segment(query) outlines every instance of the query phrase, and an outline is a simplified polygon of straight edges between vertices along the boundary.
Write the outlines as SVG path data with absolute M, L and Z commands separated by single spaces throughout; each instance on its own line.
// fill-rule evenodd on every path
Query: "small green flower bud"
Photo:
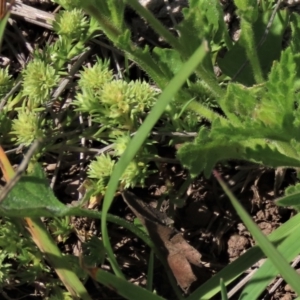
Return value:
M 158 93 L 151 87 L 148 83 L 139 81 L 132 81 L 128 84 L 128 88 L 127 95 L 130 99 L 129 101 L 136 112 L 143 112 L 147 109 L 151 108 L 153 105 L 156 97 Z
M 49 99 L 52 88 L 58 85 L 59 77 L 56 73 L 55 69 L 41 60 L 37 59 L 32 60 L 34 61 L 29 62 L 27 66 L 23 72 L 23 95 L 28 96 L 29 98 L 31 108 L 35 108 L 46 102 Z
M 104 84 L 113 80 L 113 74 L 111 70 L 108 69 L 109 61 L 105 61 L 103 62 L 99 59 L 98 58 L 97 61 L 92 68 L 83 68 L 85 69 L 81 72 L 81 76 L 80 79 L 78 83 L 80 88 L 84 91 L 91 91 L 93 95 L 94 94 L 95 94 L 99 95 L 101 91 Z
M 129 104 L 131 108 L 136 110 L 134 112 L 144 112 L 146 108 L 150 108 L 153 104 L 157 93 L 148 83 L 137 81 L 132 81 L 129 83 L 119 80 L 111 82 L 104 85 L 101 100 L 104 104 L 109 104 L 113 107 L 116 103 L 120 107 L 124 107 L 125 102 L 127 107 Z
M 116 157 L 117 156 L 121 156 L 123 154 L 127 147 L 130 141 L 130 136 L 128 135 L 124 135 L 117 137 L 114 142 L 114 148 Z
M 89 166 L 88 173 L 89 178 L 98 180 L 97 181 L 96 185 L 97 187 L 97 192 L 103 194 L 104 194 L 111 174 L 115 163 L 111 158 L 109 155 L 102 154 L 104 155 L 97 156 L 96 160 L 91 162 Z
M 133 160 L 133 161 L 130 162 L 125 171 L 122 175 L 120 179 L 121 183 L 124 184 L 124 188 L 126 188 L 138 186 L 144 186 L 145 181 L 146 179 L 149 175 L 150 174 L 147 169 L 147 165 L 145 163 L 141 162 L 137 162 Z
M 109 177 L 111 175 L 113 167 L 114 167 L 114 162 L 109 155 L 106 155 L 105 154 L 97 156 L 95 161 L 92 161 L 89 167 L 88 174 L 90 178 L 97 179 L 105 177 Z
M 81 36 L 85 34 L 87 31 L 89 26 L 88 23 L 87 19 L 83 14 L 81 10 L 77 9 L 74 9 L 70 11 L 62 11 L 57 14 L 53 23 L 53 28 L 56 32 L 58 34 L 62 36 L 64 36 L 70 39 L 75 39 L 80 40 Z
M 29 146 L 33 141 L 44 136 L 43 131 L 41 127 L 40 121 L 37 114 L 26 110 L 27 111 L 22 111 L 18 113 L 18 118 L 14 120 L 13 119 L 12 130 L 12 134 L 16 135 L 16 139 L 18 144 L 24 144 L 25 146 Z
M 74 102 L 72 103 L 77 106 L 76 110 L 82 112 L 88 113 L 92 115 L 95 113 L 97 113 L 99 110 L 99 104 L 100 102 L 99 97 L 98 97 L 90 92 L 87 92 L 83 93 L 78 93 Z
M 146 83 L 142 83 L 138 81 L 128 83 L 124 81 L 119 80 L 115 80 L 104 85 L 101 96 L 101 102 L 106 105 L 110 108 L 108 118 L 114 119 L 117 118 L 122 118 L 124 123 L 125 128 L 130 129 L 131 124 L 134 120 L 138 118 L 140 114 L 145 112 L 145 110 L 150 108 L 153 104 L 157 93 Z
M 130 110 L 130 106 L 128 100 L 127 94 L 127 90 L 128 84 L 124 81 L 120 80 L 117 80 L 104 84 L 101 95 L 101 102 L 109 107 L 110 107 L 110 113 L 108 117 L 112 119 L 120 117 L 120 116 L 128 114 Z

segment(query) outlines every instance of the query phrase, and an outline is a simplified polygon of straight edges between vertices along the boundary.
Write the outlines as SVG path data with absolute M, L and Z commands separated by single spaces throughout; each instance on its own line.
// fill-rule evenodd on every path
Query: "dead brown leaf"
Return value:
M 159 255 L 158 256 L 166 260 L 178 284 L 184 292 L 187 292 L 193 283 L 199 282 L 203 282 L 209 278 L 209 275 L 205 268 L 201 262 L 201 254 L 185 240 L 181 234 L 175 228 L 167 227 L 164 223 L 160 212 L 156 212 L 132 193 L 127 191 L 123 191 L 122 194 L 124 200 L 146 228 L 150 237 L 154 244 Z

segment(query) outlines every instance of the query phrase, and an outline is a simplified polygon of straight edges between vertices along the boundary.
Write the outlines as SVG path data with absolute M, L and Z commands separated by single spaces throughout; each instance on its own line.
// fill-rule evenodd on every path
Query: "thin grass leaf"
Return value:
M 90 296 L 76 274 L 72 269 L 67 260 L 65 256 L 63 256 L 50 234 L 46 229 L 45 226 L 41 220 L 37 218 L 25 218 L 28 228 L 33 240 L 38 247 L 45 255 L 47 260 L 50 264 L 55 270 L 58 276 L 66 288 L 75 299 L 79 297 L 80 299 L 87 300 L 91 300 Z
M 220 280 L 222 277 L 226 286 L 229 284 L 245 271 L 262 258 L 265 256 L 258 246 L 255 246 L 229 265 L 224 268 L 213 277 L 192 293 L 187 299 L 189 300 L 210 299 L 218 293 L 220 292 Z M 300 231 L 300 213 L 289 220 L 278 228 L 268 236 L 269 240 L 273 243 L 279 246 L 282 245 L 282 252 L 284 257 L 290 247 L 288 238 L 293 235 Z
M 103 270 L 99 268 L 86 268 L 86 270 L 93 279 L 100 282 L 111 289 L 112 289 L 117 293 L 127 299 L 134 300 L 141 300 L 139 299 L 148 300 L 161 300 L 165 299 L 139 286 L 132 284 L 125 280 Z
M 259 269 L 255 273 L 246 286 L 243 290 L 240 299 L 245 300 L 259 299 L 261 294 L 272 281 L 278 275 L 278 271 L 270 259 L 267 259 Z M 279 244 L 276 243 L 277 248 L 280 253 L 282 253 L 285 259 L 290 262 L 300 253 L 299 246 L 300 234 L 299 229 L 295 228 L 295 229 L 290 236 L 283 240 L 283 242 Z
M 265 254 L 272 262 L 282 276 L 285 280 L 294 290 L 299 296 L 300 290 L 299 281 L 300 277 L 296 271 L 291 267 L 284 257 L 274 246 L 268 239 L 260 230 L 258 226 L 256 225 L 243 207 L 235 197 L 221 178 L 217 172 L 214 173 L 217 179 L 236 210 L 238 214 L 248 229 L 258 243 L 262 250 Z
M 228 300 L 226 287 L 224 283 L 224 281 L 221 277 L 220 281 L 220 285 L 221 293 L 222 300 Z
M 85 288 L 77 276 L 72 270 L 66 259 L 62 254 L 51 236 L 45 227 L 42 221 L 38 218 L 24 218 L 27 225 L 28 230 L 31 235 L 33 240 L 40 250 L 41 252 L 45 254 L 46 258 L 50 264 L 55 270 L 58 276 L 67 289 L 74 298 L 78 297 L 84 300 L 91 300 Z M 14 176 L 14 171 L 6 155 L 1 146 L 0 147 L 0 166 L 7 182 L 9 182 Z
M 115 192 L 119 183 L 119 179 L 146 139 L 149 133 L 164 111 L 166 107 L 172 100 L 174 96 L 179 90 L 186 80 L 205 57 L 207 49 L 206 42 L 205 40 L 190 58 L 183 66 L 176 76 L 174 77 L 158 99 L 155 105 L 146 119 L 130 142 L 126 150 L 115 167 L 107 188 L 103 203 L 101 226 L 104 245 L 106 248 L 110 262 L 114 271 L 119 278 L 124 278 L 115 258 L 109 239 L 106 222 L 107 220 L 107 214 L 113 200 Z
M 153 275 L 154 261 L 154 251 L 155 250 L 151 249 L 149 259 L 148 265 L 147 280 L 147 290 L 152 291 L 153 281 L 153 277 L 154 273 Z
M 4 35 L 4 33 L 6 26 L 10 13 L 7 12 L 4 16 L 0 21 L 0 52 L 2 48 L 2 43 Z
M 276 205 L 281 206 L 289 206 L 296 207 L 300 205 L 300 192 L 296 193 L 280 198 L 276 200 Z

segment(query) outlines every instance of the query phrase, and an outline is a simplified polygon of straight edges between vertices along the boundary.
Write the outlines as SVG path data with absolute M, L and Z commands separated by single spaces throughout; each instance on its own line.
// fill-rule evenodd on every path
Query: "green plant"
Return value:
M 242 159 L 256 162 L 273 167 L 285 166 L 292 167 L 299 167 L 299 135 L 298 131 L 299 121 L 298 100 L 296 94 L 297 88 L 295 84 L 297 75 L 296 68 L 295 55 L 289 46 L 282 54 L 280 62 L 274 64 L 266 83 L 248 88 L 236 83 L 230 83 L 227 88 L 227 94 L 219 103 L 227 118 L 226 122 L 217 120 L 212 123 L 211 129 L 201 128 L 198 136 L 193 143 L 186 144 L 179 150 L 178 155 L 184 166 L 188 167 L 194 177 L 204 170 L 205 176 L 210 176 L 211 170 L 218 161 L 230 159 Z
M 278 47 L 272 54 L 263 47 L 258 47 L 262 27 L 266 28 L 266 21 L 270 14 L 268 10 L 270 6 L 266 5 L 248 12 L 244 8 L 241 2 L 240 8 L 239 13 L 243 19 L 244 35 L 237 44 L 229 49 L 228 55 L 234 55 L 244 47 L 245 51 L 238 59 L 238 67 L 249 58 L 253 72 L 247 72 L 250 76 L 240 75 L 238 81 L 248 84 L 245 86 L 233 83 L 228 85 L 226 95 L 215 86 L 211 76 L 206 73 L 208 65 L 204 63 L 197 69 L 200 78 L 204 80 L 225 114 L 224 118 L 215 113 L 207 114 L 202 114 L 212 122 L 211 129 L 201 128 L 199 136 L 194 143 L 184 145 L 179 152 L 179 157 L 190 170 L 194 176 L 200 174 L 204 169 L 206 176 L 209 176 L 213 167 L 217 161 L 229 159 L 238 159 L 252 160 L 274 166 L 299 166 L 299 160 L 295 153 L 297 145 L 289 130 L 297 131 L 297 112 L 294 108 L 296 86 L 294 85 L 295 79 L 295 71 L 297 56 L 293 50 L 294 45 L 282 53 L 281 63 L 273 67 L 267 83 L 262 83 L 269 73 L 272 62 L 275 58 L 279 58 Z M 157 105 L 139 130 L 139 135 L 135 136 L 114 170 L 106 193 L 103 207 L 102 230 L 104 237 L 105 246 L 111 251 L 108 240 L 105 215 L 109 209 L 118 180 L 127 165 L 137 152 L 142 143 L 141 138 L 145 139 L 155 122 L 154 114 L 158 105 Z M 114 41 L 117 46 L 128 52 L 129 56 L 134 58 L 160 86 L 164 86 L 165 82 L 160 77 L 159 71 L 154 69 L 150 61 L 145 62 L 148 57 L 141 63 L 138 50 L 134 53 L 124 45 L 121 44 L 121 32 L 111 31 L 111 27 L 103 20 L 115 20 L 102 14 L 98 11 L 95 3 L 88 1 L 84 8 L 90 13 L 96 17 L 109 38 Z M 172 37 L 168 36 L 151 15 L 134 1 L 128 2 L 148 20 L 155 30 L 162 34 L 172 47 L 184 57 L 184 47 L 179 45 Z M 280 12 L 281 16 L 274 20 L 275 28 L 274 34 L 265 42 L 265 46 L 272 42 L 280 43 L 287 24 L 287 14 Z M 233 68 L 226 68 L 225 64 L 231 60 L 227 58 L 223 62 L 223 71 L 233 75 L 238 71 Z M 198 299 L 209 295 L 201 293 L 199 288 L 189 299 Z M 110 256 L 111 262 L 116 274 L 122 278 L 114 257 Z M 272 122 L 272 115 L 278 117 L 278 107 L 284 108 L 280 113 L 279 124 Z M 116 6 L 112 6 L 110 12 L 104 10 L 107 15 L 121 13 Z M 185 14 L 185 22 L 194 16 L 199 11 L 190 9 L 190 15 Z M 194 17 L 188 33 L 194 32 L 190 29 L 196 24 Z M 187 38 L 188 34 L 184 31 L 184 23 L 181 29 L 187 35 L 182 35 L 181 39 Z M 205 111 L 199 103 L 197 112 L 201 115 L 201 110 Z M 189 40 L 198 41 L 194 34 L 193 39 L 189 36 Z M 166 74 L 172 74 L 172 69 L 166 70 Z M 255 82 L 263 84 L 250 87 Z M 288 106 L 284 97 L 288 94 Z M 255 114 L 255 108 L 259 111 L 259 116 Z M 260 64 L 264 59 L 264 69 Z M 248 143 L 249 134 L 252 139 Z M 281 79 L 280 86 L 277 79 Z M 210 283 L 204 286 L 208 288 Z
M 28 232 L 19 224 L 14 222 L 7 218 L 3 218 L 1 221 L 0 246 L 1 250 L 1 275 L 2 281 L 1 287 L 2 289 L 9 285 L 12 280 L 15 284 L 15 287 L 34 280 L 38 280 L 47 274 L 49 270 L 43 262 L 42 256 L 34 244 L 28 237 Z M 17 272 L 20 281 L 18 284 L 14 279 Z M 13 270 L 12 264 L 16 264 L 18 266 L 17 270 Z M 30 273 L 28 270 L 30 267 Z
M 29 102 L 27 106 L 31 109 L 41 106 L 45 101 L 49 100 L 50 96 L 51 89 L 57 85 L 59 77 L 56 73 L 56 71 L 53 67 L 48 65 L 46 61 L 41 60 L 35 59 L 27 65 L 23 72 L 23 95 L 29 97 Z
M 260 41 L 272 13 L 272 1 L 262 1 L 261 6 L 254 1 L 235 1 L 241 21 L 242 35 L 235 44 L 229 36 L 219 1 L 190 1 L 190 6 L 183 11 L 184 19 L 176 28 L 180 36 L 174 36 L 147 10 L 135 0 L 128 0 L 128 4 L 140 14 L 169 45 L 169 49 L 140 47 L 132 41 L 131 33 L 124 20 L 125 2 L 88 0 L 84 1 L 57 1 L 68 10 L 58 13 L 53 26 L 58 36 L 54 43 L 34 52 L 33 59 L 24 70 L 21 91 L 9 96 L 1 113 L 1 137 L 10 145 L 30 145 L 35 139 L 44 138 L 42 150 L 34 157 L 35 161 L 48 154 L 69 147 L 78 147 L 80 137 L 106 144 L 113 143 L 110 152 L 99 156 L 89 164 L 87 173 L 91 180 L 86 195 L 77 206 L 69 207 L 61 203 L 49 189 L 43 173 L 38 165 L 30 164 L 33 173 L 24 176 L 0 205 L 0 215 L 11 218 L 19 225 L 24 218 L 35 241 L 70 293 L 58 288 L 49 296 L 54 299 L 81 293 L 85 299 L 90 299 L 79 279 L 84 281 L 87 273 L 95 280 L 117 291 L 120 295 L 132 299 L 162 299 L 151 290 L 153 262 L 149 265 L 147 290 L 127 282 L 114 254 L 108 234 L 107 223 L 112 222 L 133 232 L 151 248 L 155 247 L 147 234 L 136 225 L 108 214 L 116 189 L 143 186 L 151 173 L 156 172 L 155 168 L 149 169 L 150 162 L 158 158 L 155 147 L 156 143 L 150 134 L 155 125 L 158 131 L 199 131 L 196 140 L 183 144 L 177 156 L 193 177 L 203 173 L 208 177 L 217 162 L 232 159 L 243 159 L 275 167 L 280 166 L 299 167 L 299 104 L 297 93 L 299 86 L 299 17 L 278 10 L 264 44 Z M 288 282 L 297 289 L 295 282 L 298 278 L 289 268 L 284 259 L 291 260 L 298 252 L 295 242 L 299 239 L 299 215 L 295 216 L 270 235 L 270 239 L 283 254 L 284 258 L 261 236 L 228 190 L 223 187 L 260 244 L 246 253 L 188 296 L 189 300 L 211 298 L 220 291 L 225 295 L 225 287 L 244 271 L 263 256 L 262 249 L 269 258 L 256 275 L 257 282 L 250 296 L 259 295 L 279 269 Z M 148 83 L 141 81 L 115 80 L 109 62 L 96 58 L 94 65 L 80 70 L 80 80 L 74 80 L 76 93 L 74 103 L 75 111 L 68 109 L 57 111 L 57 107 L 63 106 L 63 97 L 53 91 L 68 73 L 66 65 L 70 60 L 87 50 L 87 44 L 100 30 L 121 50 L 144 70 L 162 91 L 160 92 Z M 9 222 L 2 228 L 3 238 L 10 232 L 15 250 L 3 245 L 3 253 L 0 259 L 0 275 L 3 279 L 11 277 L 11 261 L 33 266 L 22 280 L 31 280 L 49 271 L 42 256 L 24 233 L 24 239 L 16 240 L 17 229 Z M 74 256 L 63 256 L 39 217 L 53 218 L 49 223 L 49 231 L 64 242 L 72 230 L 69 225 L 69 215 L 101 219 L 102 241 L 93 237 L 84 246 L 87 257 L 78 262 Z M 91 194 L 105 195 L 101 212 L 91 211 L 82 207 Z M 5 94 L 14 83 L 6 69 L 1 75 Z M 284 33 L 289 25 L 292 30 L 289 46 L 281 52 L 281 45 Z M 111 274 L 98 267 L 107 256 L 115 274 Z M 296 188 L 282 199 L 282 203 L 298 199 Z M 79 116 L 92 121 L 92 125 L 83 129 L 78 123 Z M 216 78 L 213 67 L 216 62 L 223 72 L 222 78 Z M 22 247 L 30 250 L 13 258 L 12 253 Z M 187 141 L 177 137 L 169 140 L 168 144 Z M 173 287 L 178 299 L 182 297 L 173 280 Z M 245 294 L 256 281 L 252 281 L 244 290 Z M 223 57 L 217 55 L 225 48 L 227 52 Z M 90 14 L 91 18 L 86 17 L 81 8 Z M 211 124 L 203 127 L 203 119 Z M 249 64 L 240 69 L 248 59 Z M 53 287 L 57 280 L 48 286 Z M 292 202 L 296 209 L 298 203 Z
M 12 87 L 13 83 L 12 77 L 8 72 L 8 68 L 4 69 L 1 69 L 0 72 L 0 93 L 1 97 L 2 97 L 8 93 Z

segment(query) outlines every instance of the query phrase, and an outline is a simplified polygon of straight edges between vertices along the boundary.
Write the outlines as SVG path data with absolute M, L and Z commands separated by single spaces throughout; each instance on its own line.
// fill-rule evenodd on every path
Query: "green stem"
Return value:
M 148 22 L 158 35 L 162 36 L 167 43 L 174 49 L 178 51 L 176 52 L 182 53 L 183 50 L 177 38 L 167 30 L 165 26 L 159 21 L 155 17 L 150 11 L 142 6 L 139 1 L 135 0 L 126 0 L 133 9 Z
M 45 255 L 47 260 L 54 269 L 55 269 L 58 276 L 72 296 L 72 297 L 81 299 L 86 300 L 92 300 L 89 295 L 85 288 L 72 269 L 65 257 L 63 256 L 53 240 L 51 236 L 40 219 L 32 218 L 25 218 L 26 223 L 34 241 L 39 248 Z
M 226 92 L 225 90 L 224 90 L 220 87 L 218 82 L 215 77 L 211 73 L 206 71 L 204 67 L 201 65 L 199 65 L 195 71 L 198 76 L 205 82 L 210 90 L 214 95 L 217 99 L 218 99 L 224 96 Z
M 85 288 L 72 269 L 65 257 L 63 257 L 55 242 L 54 241 L 41 220 L 36 218 L 25 218 L 25 222 L 27 223 L 28 229 L 34 241 L 41 251 L 45 254 L 46 258 L 50 264 L 55 270 L 57 274 L 67 289 L 73 297 L 85 300 L 91 300 Z M 6 155 L 1 146 L 0 147 L 0 156 L 1 168 L 5 178 L 8 183 L 13 177 L 14 177 L 15 173 Z
M 223 123 L 228 123 L 228 121 L 226 118 L 215 112 L 211 109 L 195 100 L 188 104 L 187 109 L 194 111 L 199 114 L 199 115 L 212 123 L 214 120 L 219 119 Z
M 168 82 L 168 78 L 166 76 L 161 70 L 157 63 L 152 57 L 149 52 L 144 51 L 138 47 L 133 43 L 126 37 L 126 31 L 118 28 L 103 14 L 101 12 L 93 3 L 86 1 L 84 4 L 82 1 L 82 5 L 85 11 L 95 18 L 99 24 L 101 28 L 110 40 L 114 43 L 116 47 L 127 53 L 128 57 L 133 61 L 137 63 L 141 68 L 145 70 L 154 81 L 158 84 L 160 88 L 164 88 Z M 127 39 L 128 43 L 125 48 L 124 41 L 120 42 L 120 37 Z
M 127 0 L 132 7 L 137 11 L 137 13 L 147 20 L 147 21 L 156 32 L 158 34 L 164 38 L 166 42 L 170 44 L 171 47 L 179 53 L 186 60 L 189 58 L 190 54 L 186 52 L 184 46 L 179 43 L 178 39 L 167 30 L 154 16 L 150 11 L 145 8 L 136 0 Z M 207 84 L 209 88 L 216 97 L 220 97 L 224 95 L 224 91 L 220 87 L 215 77 L 204 69 L 200 64 L 196 70 L 196 72 L 201 79 Z
M 242 19 L 241 24 L 241 29 L 243 33 L 242 37 L 244 43 L 242 43 L 245 49 L 248 58 L 253 70 L 254 76 L 255 79 L 257 84 L 263 83 L 264 81 L 263 75 L 260 64 L 256 48 L 256 45 L 253 30 L 250 22 L 246 21 L 247 20 Z

